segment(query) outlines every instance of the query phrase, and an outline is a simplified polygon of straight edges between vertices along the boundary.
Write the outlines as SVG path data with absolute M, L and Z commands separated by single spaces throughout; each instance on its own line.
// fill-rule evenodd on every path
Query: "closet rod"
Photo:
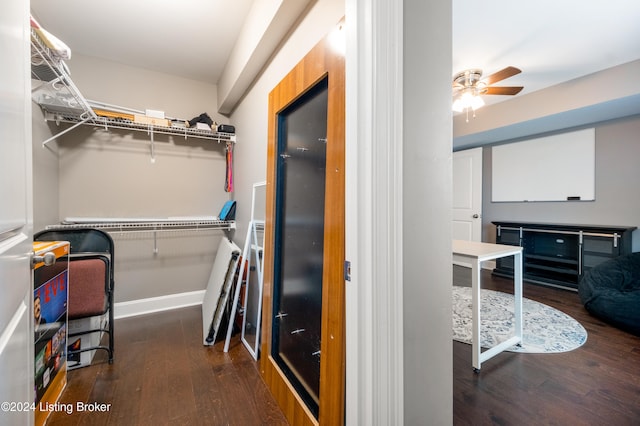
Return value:
M 47 144 L 52 141 L 81 125 L 82 125 L 93 119 L 94 118 L 90 116 L 80 121 L 64 130 L 52 136 L 46 140 L 42 142 L 42 147 L 46 147 Z

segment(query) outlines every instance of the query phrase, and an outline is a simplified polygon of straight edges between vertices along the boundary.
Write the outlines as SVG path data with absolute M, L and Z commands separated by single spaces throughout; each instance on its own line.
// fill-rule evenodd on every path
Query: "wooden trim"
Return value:
M 265 251 L 261 358 L 260 367 L 264 379 L 290 423 L 297 425 L 339 425 L 344 423 L 345 375 L 345 299 L 343 269 L 345 257 L 345 159 L 344 155 L 345 137 L 345 81 L 344 50 L 338 51 L 333 46 L 336 34 L 329 34 L 310 51 L 269 94 L 269 106 L 265 238 Z M 276 156 L 277 150 L 276 115 L 326 76 L 328 76 L 328 106 L 325 211 L 324 251 L 320 389 L 319 402 L 319 419 L 314 417 L 271 357 L 273 276 L 273 249 L 274 245 Z M 344 32 L 340 24 L 334 31 Z

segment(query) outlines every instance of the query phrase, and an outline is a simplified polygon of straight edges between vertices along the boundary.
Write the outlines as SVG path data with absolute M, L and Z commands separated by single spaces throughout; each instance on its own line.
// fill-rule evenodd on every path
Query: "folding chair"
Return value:
M 109 364 L 113 363 L 114 345 L 114 320 L 113 316 L 114 280 L 114 244 L 112 238 L 105 232 L 97 229 L 83 228 L 81 229 L 47 230 L 36 233 L 34 237 L 34 241 L 69 241 L 70 245 L 69 266 L 69 291 L 67 310 L 69 320 L 89 318 L 108 314 L 108 323 L 97 328 L 75 333 L 70 333 L 69 338 L 93 333 L 103 332 L 108 334 L 108 346 L 99 345 L 68 351 L 68 356 L 79 353 L 98 349 L 107 351 Z

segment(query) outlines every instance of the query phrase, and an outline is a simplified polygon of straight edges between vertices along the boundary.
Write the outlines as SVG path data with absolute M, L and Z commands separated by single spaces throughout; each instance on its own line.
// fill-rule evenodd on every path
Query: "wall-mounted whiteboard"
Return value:
M 595 129 L 591 128 L 582 130 L 492 147 L 492 202 L 499 202 L 595 200 Z

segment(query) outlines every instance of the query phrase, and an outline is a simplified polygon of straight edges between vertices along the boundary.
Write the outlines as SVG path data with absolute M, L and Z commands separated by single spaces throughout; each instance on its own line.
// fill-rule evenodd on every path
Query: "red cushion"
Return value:
M 106 287 L 106 271 L 107 265 L 103 259 L 71 259 L 69 263 L 69 284 L 68 315 L 69 319 L 74 319 L 101 315 L 105 313 L 107 308 Z

